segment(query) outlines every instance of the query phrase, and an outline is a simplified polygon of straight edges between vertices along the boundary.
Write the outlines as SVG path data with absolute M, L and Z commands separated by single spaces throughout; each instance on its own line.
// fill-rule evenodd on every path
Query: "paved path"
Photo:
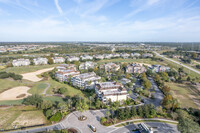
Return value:
M 158 53 L 154 51 L 155 54 L 160 57 L 167 60 L 182 66 L 196 73 L 200 74 L 200 71 L 193 69 L 193 68 L 183 64 L 177 61 L 175 61 L 162 55 L 161 55 Z
M 46 95 L 46 91 L 49 89 L 50 85 L 49 83 L 44 83 L 48 85 L 47 86 L 43 92 L 42 94 Z

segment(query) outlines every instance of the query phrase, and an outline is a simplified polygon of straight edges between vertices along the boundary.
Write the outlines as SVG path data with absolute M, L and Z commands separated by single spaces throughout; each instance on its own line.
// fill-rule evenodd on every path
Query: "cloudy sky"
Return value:
M 143 41 L 171 41 L 178 42 L 191 41 L 193 42 L 200 41 L 200 0 L 0 0 L 0 41 Z

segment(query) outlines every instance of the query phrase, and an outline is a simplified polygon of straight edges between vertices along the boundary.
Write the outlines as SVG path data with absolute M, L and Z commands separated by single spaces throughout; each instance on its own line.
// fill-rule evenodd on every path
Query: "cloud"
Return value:
M 160 1 L 161 0 L 147 0 L 147 5 L 152 5 Z
M 60 14 L 63 14 L 63 11 L 59 4 L 59 1 L 58 0 L 54 0 L 55 4 L 57 9 Z

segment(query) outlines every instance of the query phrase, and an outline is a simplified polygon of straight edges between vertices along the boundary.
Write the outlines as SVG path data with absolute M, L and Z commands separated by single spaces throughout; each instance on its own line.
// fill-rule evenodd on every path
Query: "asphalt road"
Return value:
M 154 51 L 155 54 L 160 57 L 172 62 L 182 66 L 196 73 L 200 74 L 200 71 L 196 70 L 191 67 L 185 65 L 177 61 L 175 61 L 162 55 L 161 55 L 158 53 Z
M 145 122 L 145 123 L 148 127 L 152 127 L 154 132 L 155 133 L 181 133 L 177 130 L 177 126 L 173 124 L 164 123 L 156 122 Z M 114 130 L 108 133 L 133 133 L 133 130 L 139 127 L 138 126 L 139 122 L 138 124 L 133 124 L 126 126 L 118 128 L 117 128 Z

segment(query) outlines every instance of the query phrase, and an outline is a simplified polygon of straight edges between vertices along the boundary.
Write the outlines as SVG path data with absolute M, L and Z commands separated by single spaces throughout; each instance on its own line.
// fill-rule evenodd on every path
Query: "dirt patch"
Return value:
M 24 74 L 20 74 L 24 77 L 22 78 L 33 82 L 37 82 L 42 80 L 44 78 L 40 78 L 36 75 L 39 75 L 45 72 L 46 72 L 50 71 L 54 69 L 54 67 L 50 68 L 39 70 L 35 72 L 26 73 Z
M 0 101 L 7 100 L 17 100 L 22 99 L 30 95 L 31 95 L 31 94 L 27 92 L 30 88 L 26 86 L 18 86 L 20 87 L 15 87 L 11 89 L 7 90 L 0 94 Z M 21 95 L 24 94 L 24 97 L 22 97 L 16 98 L 20 95 Z
M 42 113 L 43 112 L 35 111 L 28 111 L 30 112 L 25 112 L 21 113 L 19 117 L 16 117 L 18 118 L 14 121 L 13 121 L 12 125 L 17 125 L 19 127 L 24 126 L 28 126 L 41 125 L 46 123 L 44 122 L 46 122 Z

